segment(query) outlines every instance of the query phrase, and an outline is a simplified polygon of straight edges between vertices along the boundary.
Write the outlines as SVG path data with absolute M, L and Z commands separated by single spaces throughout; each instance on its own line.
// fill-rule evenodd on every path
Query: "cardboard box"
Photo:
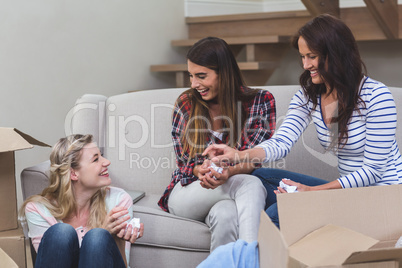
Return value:
M 26 268 L 26 254 L 25 239 L 22 228 L 17 229 L 8 231 L 0 232 L 0 248 L 17 264 L 19 268 Z M 0 267 L 10 267 L 8 266 L 3 266 L 3 262 L 0 262 Z
M 3 267 L 14 268 L 18 268 L 17 264 L 0 248 L 0 263 L 2 266 Z
M 391 267 L 402 267 L 402 248 L 394 248 L 395 243 L 402 235 L 402 185 L 394 185 L 390 186 L 382 186 L 286 194 L 278 194 L 278 208 L 281 228 L 280 232 L 266 214 L 262 211 L 259 233 L 260 267 Z
M 0 178 L 0 232 L 18 228 L 17 219 L 17 204 L 16 193 L 15 170 L 15 162 L 14 151 L 19 150 L 32 148 L 34 145 L 49 146 L 14 128 L 0 128 L 0 171 L 1 169 Z

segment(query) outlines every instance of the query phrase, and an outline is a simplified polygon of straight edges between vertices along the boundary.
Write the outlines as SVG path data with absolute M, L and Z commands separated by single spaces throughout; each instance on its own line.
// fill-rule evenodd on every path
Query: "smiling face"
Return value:
M 218 93 L 218 74 L 213 70 L 196 64 L 188 60 L 187 63 L 188 67 L 188 71 L 190 79 L 191 87 L 197 90 L 197 91 L 201 96 L 203 100 L 207 101 L 216 100 Z
M 308 46 L 305 40 L 301 35 L 298 40 L 298 46 L 300 55 L 302 59 L 303 67 L 306 70 L 310 71 L 310 75 L 312 80 L 312 83 L 316 84 L 320 84 L 324 83 L 323 79 L 319 73 L 318 70 L 319 61 L 319 57 L 317 53 L 312 52 Z
M 88 143 L 81 151 L 81 156 L 78 169 L 72 170 L 71 175 L 72 180 L 85 189 L 93 189 L 97 190 L 103 187 L 111 184 L 111 179 L 109 178 L 108 167 L 110 165 L 110 161 L 102 156 L 100 152 L 98 147 L 93 143 Z

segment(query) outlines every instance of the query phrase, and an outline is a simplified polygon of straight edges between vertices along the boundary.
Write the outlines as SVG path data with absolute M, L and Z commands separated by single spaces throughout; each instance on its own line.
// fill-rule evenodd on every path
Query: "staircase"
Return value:
M 330 13 L 340 18 L 350 27 L 358 42 L 373 40 L 391 40 L 402 39 L 402 20 L 400 14 L 402 9 L 402 5 L 398 5 L 396 0 L 364 0 L 366 7 L 346 8 L 339 9 L 339 0 L 301 0 L 306 7 L 307 11 L 261 13 L 198 17 L 186 17 L 186 24 L 188 25 L 189 39 L 183 40 L 174 40 L 170 43 L 173 47 L 189 49 L 199 39 L 209 36 L 214 36 L 222 38 L 228 43 L 236 57 L 247 84 L 251 86 L 260 85 L 265 85 L 271 75 L 279 65 L 282 58 L 290 47 L 291 36 L 303 25 L 313 17 L 323 13 Z M 168 72 L 176 75 L 176 87 L 189 87 L 189 82 L 184 54 L 183 57 L 183 64 L 177 64 L 151 65 L 150 72 Z

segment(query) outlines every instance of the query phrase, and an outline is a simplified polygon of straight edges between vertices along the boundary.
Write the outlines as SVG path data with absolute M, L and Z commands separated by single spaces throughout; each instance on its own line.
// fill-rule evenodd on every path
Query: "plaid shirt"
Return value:
M 173 144 L 176 155 L 177 168 L 172 175 L 171 183 L 167 187 L 158 204 L 164 211 L 168 211 L 168 198 L 175 185 L 179 182 L 184 186 L 199 179 L 193 175 L 193 169 L 195 165 L 202 164 L 204 157 L 189 158 L 189 152 L 183 152 L 181 140 L 181 135 L 183 134 L 190 115 L 191 105 L 187 94 L 182 94 L 176 102 L 173 114 L 172 127 L 172 136 Z M 261 142 L 269 139 L 274 133 L 276 122 L 276 114 L 275 101 L 273 95 L 266 90 L 260 90 L 257 94 L 253 101 L 241 103 L 248 116 L 242 134 L 240 143 L 237 144 L 236 149 L 241 150 L 245 150 L 253 147 Z M 208 130 L 208 134 L 206 147 L 214 143 L 221 144 L 228 140 L 228 135 L 223 135 L 222 140 L 216 137 Z

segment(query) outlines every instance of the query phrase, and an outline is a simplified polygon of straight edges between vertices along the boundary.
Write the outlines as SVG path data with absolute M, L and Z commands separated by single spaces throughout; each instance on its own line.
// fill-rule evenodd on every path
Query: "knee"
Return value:
M 255 196 L 259 198 L 263 197 L 265 199 L 267 193 L 266 190 L 265 186 L 263 184 L 260 179 L 255 176 L 246 174 L 239 174 L 231 177 L 230 178 L 230 183 L 223 184 L 223 187 L 229 187 L 228 191 L 235 195 L 234 198 L 236 198 L 236 195 L 241 194 L 245 194 L 249 196 Z
M 264 182 L 271 183 L 276 183 L 280 180 L 285 177 L 282 173 L 284 172 L 281 170 L 269 168 L 260 168 L 256 169 L 250 174 L 256 176 L 261 180 Z
M 113 242 L 113 238 L 111 235 L 106 229 L 100 228 L 94 228 L 96 229 L 92 229 L 85 234 L 82 244 L 91 247 L 94 246 L 94 248 L 98 248 L 103 246 L 106 247 L 112 240 Z
M 265 170 L 264 168 L 257 168 L 250 174 L 258 177 L 264 177 L 263 175 Z
M 231 200 L 222 200 L 218 202 L 211 208 L 211 209 L 208 215 L 209 218 L 211 223 L 220 223 L 218 222 L 224 223 L 235 222 L 236 226 L 237 225 L 238 215 L 237 209 L 235 201 Z
M 64 223 L 57 223 L 49 228 L 44 234 L 42 241 L 44 241 L 51 242 L 55 247 L 58 246 L 62 247 L 66 246 L 70 246 L 74 244 L 74 243 L 78 243 L 78 237 L 76 231 L 71 225 Z
M 75 230 L 70 224 L 62 223 L 58 223 L 56 224 L 51 226 L 47 231 L 48 232 L 52 232 L 59 235 L 63 235 L 76 234 Z
M 247 184 L 254 190 L 252 191 L 258 192 L 262 192 L 266 197 L 267 192 L 265 187 L 260 179 L 257 177 L 251 175 L 247 177 Z

